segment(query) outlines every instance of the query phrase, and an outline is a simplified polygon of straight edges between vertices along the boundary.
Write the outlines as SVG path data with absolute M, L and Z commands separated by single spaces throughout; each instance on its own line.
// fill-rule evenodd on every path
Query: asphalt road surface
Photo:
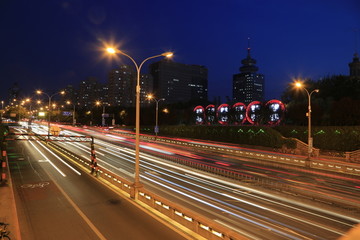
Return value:
M 188 239 L 184 235 L 165 225 L 136 206 L 128 199 L 122 197 L 105 187 L 90 175 L 81 172 L 74 166 L 67 166 L 56 157 L 46 150 L 46 145 L 31 141 L 14 141 L 9 143 L 9 160 L 14 189 L 21 234 L 22 239 L 26 240 L 75 239 L 123 239 L 130 240 L 155 239 Z

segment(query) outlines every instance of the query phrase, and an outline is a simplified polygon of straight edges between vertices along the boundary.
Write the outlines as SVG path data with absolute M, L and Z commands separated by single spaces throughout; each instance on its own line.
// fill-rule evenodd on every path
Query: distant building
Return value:
M 101 97 L 102 87 L 100 83 L 99 83 L 95 77 L 88 77 L 88 78 L 80 82 L 79 90 L 78 95 L 78 102 L 81 107 L 84 107 L 90 109 L 95 106 L 95 102 L 99 100 L 101 101 L 105 100 Z
M 9 94 L 8 103 L 10 104 L 14 102 L 15 101 L 19 101 L 20 95 L 20 89 L 17 83 L 14 83 L 12 87 L 8 89 L 8 96 Z
M 108 77 L 108 94 L 109 104 L 114 106 L 131 107 L 135 107 L 136 99 L 136 80 L 137 74 L 134 68 L 130 66 L 126 65 L 121 65 L 119 68 L 111 70 Z M 146 101 L 146 94 L 153 92 L 153 83 L 152 76 L 148 74 L 142 74 L 140 77 L 140 102 L 143 103 L 148 104 L 148 101 Z
M 150 72 L 154 80 L 154 90 L 153 94 L 158 98 L 165 98 L 166 103 L 188 102 L 194 100 L 199 100 L 207 101 L 208 93 L 208 71 L 206 67 L 198 65 L 189 65 L 175 62 L 168 59 L 163 59 L 163 60 L 153 63 L 149 66 Z
M 247 48 L 248 53 L 247 57 L 240 62 L 244 65 L 239 68 L 240 73 L 233 75 L 233 100 L 236 102 L 242 102 L 247 104 L 253 101 L 264 101 L 264 92 L 265 88 L 264 83 L 265 85 L 264 75 L 257 73 L 258 69 L 256 65 L 256 60 L 250 57 L 250 47 Z
M 353 60 L 350 64 L 349 62 L 350 76 L 353 77 L 360 77 L 360 65 L 359 56 L 357 52 L 355 52 L 353 59 Z
M 77 104 L 78 92 L 74 87 L 73 85 L 68 85 L 64 88 L 65 94 L 60 96 L 62 101 L 63 102 L 70 101 L 72 105 L 73 104 Z

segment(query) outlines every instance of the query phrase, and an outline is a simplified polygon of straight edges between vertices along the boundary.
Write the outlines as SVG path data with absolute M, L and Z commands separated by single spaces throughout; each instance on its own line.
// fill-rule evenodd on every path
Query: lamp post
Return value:
M 51 95 L 48 94 L 40 90 L 37 90 L 36 93 L 40 95 L 43 94 L 45 94 L 48 98 L 48 139 L 50 139 L 50 126 L 51 116 L 50 118 L 51 101 L 52 97 L 59 94 L 64 95 L 65 93 L 65 91 L 63 91 L 57 92 Z
M 3 114 L 3 108 L 4 102 L 2 99 L 1 103 L 2 107 L 1 108 L 1 116 L 0 120 L 2 120 Z
M 105 124 L 105 104 L 106 104 L 110 105 L 107 103 L 102 103 L 99 101 L 97 101 L 96 104 L 97 106 L 102 105 L 103 109 L 102 116 L 102 125 L 104 128 Z
M 308 96 L 308 114 L 307 112 L 308 120 L 308 160 L 310 160 L 313 146 L 313 140 L 311 136 L 311 96 L 314 92 L 318 93 L 319 91 L 319 89 L 315 89 L 309 93 L 309 91 L 305 88 L 301 82 L 296 82 L 295 85 L 297 88 L 301 88 L 305 90 Z
M 140 145 L 140 92 L 140 72 L 142 67 L 145 62 L 151 59 L 159 57 L 170 57 L 174 54 L 171 52 L 167 52 L 157 55 L 149 57 L 143 60 L 139 66 L 134 59 L 132 57 L 125 53 L 119 50 L 112 48 L 106 48 L 107 52 L 111 54 L 115 54 L 117 53 L 125 56 L 131 60 L 135 66 L 136 68 L 137 73 L 136 84 L 136 122 L 135 126 L 136 130 L 135 135 L 135 171 L 134 186 L 135 190 L 132 196 L 133 198 L 137 199 L 137 195 L 138 190 L 141 186 L 140 181 L 140 174 L 139 170 L 140 161 L 139 163 L 140 157 L 139 153 Z
M 73 122 L 73 126 L 75 126 L 76 122 L 76 104 L 73 104 L 73 111 L 72 116 L 73 114 L 73 120 L 72 118 Z M 68 104 L 71 104 L 71 102 L 69 101 L 65 102 Z
M 154 128 L 155 134 L 156 134 L 155 139 L 157 139 L 158 131 L 159 133 L 158 120 L 158 106 L 160 101 L 164 101 L 165 99 L 166 98 L 157 99 L 150 94 L 149 96 L 148 94 L 147 98 L 150 100 L 154 100 L 156 103 L 156 110 L 155 125 L 155 130 Z

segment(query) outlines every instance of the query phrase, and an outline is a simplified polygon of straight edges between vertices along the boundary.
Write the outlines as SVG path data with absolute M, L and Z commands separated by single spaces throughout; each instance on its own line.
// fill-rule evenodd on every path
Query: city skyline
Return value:
M 124 58 L 119 58 L 117 62 L 102 58 L 101 46 L 106 42 L 118 43 L 123 51 L 129 54 L 138 62 L 149 56 L 154 55 L 170 50 L 175 52 L 174 61 L 178 63 L 203 65 L 208 69 L 209 101 L 213 101 L 214 97 L 220 96 L 224 102 L 226 96 L 232 97 L 232 75 L 239 73 L 242 59 L 246 58 L 249 36 L 252 57 L 257 60 L 258 72 L 265 75 L 265 96 L 267 100 L 278 98 L 287 85 L 295 77 L 310 78 L 314 80 L 331 75 L 349 75 L 349 66 L 354 54 L 358 49 L 360 17 L 358 13 L 360 8 L 355 0 L 339 1 L 304 1 L 300 4 L 294 2 L 276 1 L 272 4 L 265 1 L 229 1 L 223 4 L 216 1 L 199 1 L 195 3 L 188 1 L 175 2 L 171 6 L 165 1 L 157 1 L 153 3 L 124 1 L 120 4 L 111 1 L 107 3 L 93 1 L 62 1 L 30 3 L 26 1 L 8 2 L 2 4 L 0 22 L 5 37 L 1 38 L 0 43 L 6 49 L 0 57 L 1 68 L 0 75 L 3 86 L 0 93 L 1 99 L 7 100 L 7 91 L 16 81 L 23 92 L 29 93 L 39 88 L 50 91 L 66 87 L 69 83 L 76 86 L 87 77 L 94 76 L 102 83 L 106 83 L 108 73 L 118 65 L 130 63 Z M 148 73 L 147 64 L 141 73 Z

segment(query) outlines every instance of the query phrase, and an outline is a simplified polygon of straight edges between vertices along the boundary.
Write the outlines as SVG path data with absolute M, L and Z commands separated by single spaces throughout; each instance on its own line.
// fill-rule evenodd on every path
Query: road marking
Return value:
M 34 145 L 31 141 L 29 142 L 41 155 L 42 156 L 52 165 L 50 166 L 52 166 L 64 177 L 66 177 L 66 175 L 53 163 Z
M 51 183 L 47 182 L 41 182 L 39 183 L 29 184 L 25 184 L 21 185 L 21 188 L 33 188 L 31 189 L 38 188 L 43 188 Z
M 91 221 L 81 210 L 76 204 L 65 191 L 61 188 L 59 184 L 58 184 L 52 179 L 54 183 L 58 188 L 59 190 L 64 196 L 72 206 L 75 210 L 83 219 L 89 226 L 98 237 L 102 240 L 107 240 L 107 238 L 105 238 L 99 230 Z M 52 178 L 51 175 L 50 178 Z
M 38 162 L 48 162 L 48 160 L 38 160 Z

